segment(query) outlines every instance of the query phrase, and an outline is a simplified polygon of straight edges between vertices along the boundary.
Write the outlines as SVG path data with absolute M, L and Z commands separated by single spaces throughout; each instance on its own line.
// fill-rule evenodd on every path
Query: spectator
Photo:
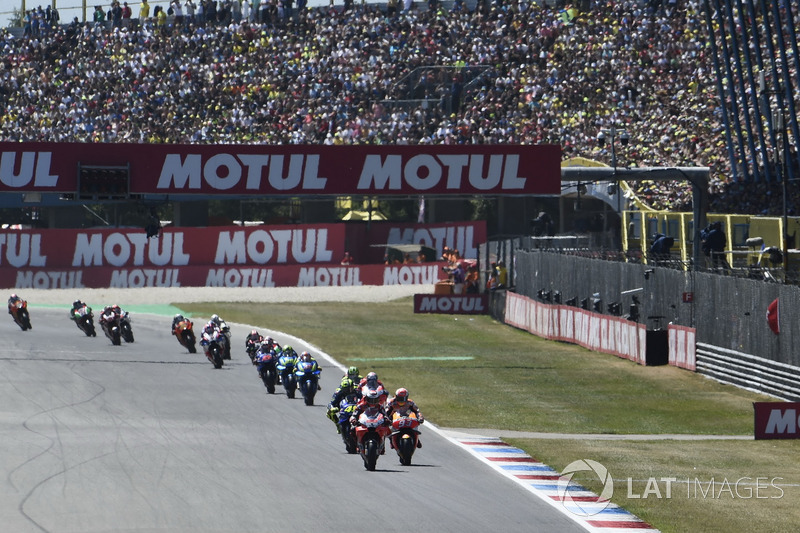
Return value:
M 497 288 L 506 288 L 508 281 L 508 276 L 504 261 L 498 261 L 496 266 L 497 274 Z
M 724 252 L 727 240 L 720 221 L 715 221 L 707 226 L 704 230 L 701 231 L 702 251 L 709 258 L 714 269 L 721 268 L 728 270 L 729 266 L 725 258 Z
M 150 17 L 150 6 L 148 0 L 142 0 L 140 7 L 139 16 L 139 25 L 142 26 Z
M 348 266 L 352 264 L 354 264 L 354 262 L 353 258 L 349 252 L 345 252 L 343 257 L 340 263 L 342 265 Z
M 671 248 L 674 244 L 674 238 L 660 233 L 654 234 L 654 240 L 650 250 L 651 258 L 656 265 L 663 265 L 667 263 L 670 258 Z

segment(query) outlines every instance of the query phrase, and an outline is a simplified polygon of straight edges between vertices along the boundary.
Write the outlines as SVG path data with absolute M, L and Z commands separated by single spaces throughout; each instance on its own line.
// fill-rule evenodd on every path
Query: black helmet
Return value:
M 75 300 L 73 303 L 73 307 L 77 307 L 76 308 L 82 305 L 82 302 L 79 300 Z

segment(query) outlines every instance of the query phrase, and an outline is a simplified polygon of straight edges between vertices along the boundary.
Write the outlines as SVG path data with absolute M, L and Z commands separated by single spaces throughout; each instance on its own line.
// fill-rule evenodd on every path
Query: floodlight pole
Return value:
M 628 168 L 580 167 L 561 167 L 562 182 L 587 181 L 597 182 L 606 181 L 688 181 L 692 184 L 693 206 L 693 232 L 692 269 L 697 270 L 701 268 L 702 262 L 700 230 L 705 227 L 707 210 L 707 199 L 710 171 L 709 167 L 650 167 Z

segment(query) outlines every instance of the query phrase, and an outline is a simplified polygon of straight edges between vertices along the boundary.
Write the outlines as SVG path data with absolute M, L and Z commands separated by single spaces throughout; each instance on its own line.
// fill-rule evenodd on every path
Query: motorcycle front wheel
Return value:
M 413 437 L 407 434 L 399 436 L 396 444 L 397 452 L 400 462 L 403 466 L 407 466 L 411 465 L 411 460 L 416 447 Z
M 378 457 L 379 453 L 379 448 L 377 440 L 373 439 L 369 439 L 364 445 L 365 448 L 363 457 L 364 461 L 365 468 L 370 471 L 374 471 L 375 470 Z

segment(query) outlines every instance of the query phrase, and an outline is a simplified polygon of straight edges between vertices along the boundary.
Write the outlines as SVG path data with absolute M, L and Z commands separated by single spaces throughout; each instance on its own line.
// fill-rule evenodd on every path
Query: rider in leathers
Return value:
M 415 402 L 409 399 L 409 394 L 406 388 L 401 388 L 396 391 L 395 396 L 388 401 L 386 405 L 386 415 L 391 421 L 393 413 L 396 413 L 400 416 L 409 416 L 410 413 L 414 413 L 420 425 L 424 422 L 424 418 Z M 417 448 L 423 447 L 418 437 L 417 442 Z

